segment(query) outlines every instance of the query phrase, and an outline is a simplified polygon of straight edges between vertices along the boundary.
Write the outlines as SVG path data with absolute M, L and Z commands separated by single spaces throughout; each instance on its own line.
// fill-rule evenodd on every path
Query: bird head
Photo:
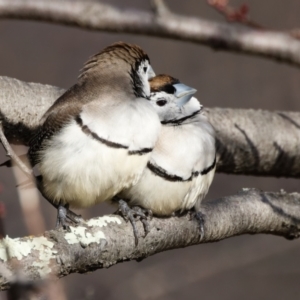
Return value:
M 151 66 L 149 57 L 139 46 L 122 42 L 118 42 L 107 47 L 97 54 L 91 57 L 87 63 L 84 66 L 78 79 L 82 82 L 92 81 L 90 80 L 93 79 L 94 85 L 101 85 L 102 88 L 106 88 L 112 90 L 118 90 L 132 93 L 137 97 L 148 98 L 150 95 L 149 79 L 153 78 L 155 74 Z
M 174 123 L 175 124 L 187 119 L 191 117 L 200 112 L 202 106 L 197 99 L 193 97 L 197 90 L 179 82 L 179 80 L 172 77 L 168 75 L 157 75 L 157 76 L 149 80 L 151 89 L 150 100 L 151 103 L 158 114 L 162 124 Z

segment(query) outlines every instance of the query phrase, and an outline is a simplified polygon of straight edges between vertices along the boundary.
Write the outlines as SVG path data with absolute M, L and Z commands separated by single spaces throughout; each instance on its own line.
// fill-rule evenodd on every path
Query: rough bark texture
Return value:
M 260 176 L 295 177 L 300 178 L 300 113 L 296 112 L 271 111 L 246 109 L 208 108 L 208 113 L 209 119 L 216 129 L 217 144 L 219 157 L 217 171 L 232 174 L 240 174 Z
M 53 86 L 34 83 L 28 83 L 6 77 L 0 77 L 0 118 L 2 121 L 6 136 L 9 141 L 13 141 L 20 144 L 27 144 L 35 129 L 38 127 L 40 118 L 51 105 L 65 90 Z
M 272 112 L 259 110 L 241 109 L 208 108 L 207 113 L 209 119 L 216 129 L 219 161 L 217 167 L 217 171 L 232 174 L 240 174 L 266 176 L 300 177 L 300 113 L 290 112 Z M 33 83 L 28 83 L 6 77 L 0 77 L 0 114 L 7 139 L 12 142 L 26 145 L 39 124 L 39 120 L 52 103 L 65 91 L 57 87 Z
M 198 224 L 194 219 L 190 220 L 189 215 L 162 219 L 155 218 L 150 222 L 151 230 L 146 238 L 142 237 L 143 233 L 142 224 L 137 224 L 140 236 L 138 246 L 135 247 L 133 234 L 131 225 L 118 216 L 106 216 L 89 220 L 76 228 L 71 227 L 72 232 L 56 231 L 50 231 L 39 237 L 28 237 L 13 239 L 6 237 L 0 245 L 0 267 L 2 275 L 0 279 L 0 289 L 7 289 L 13 280 L 14 266 L 22 267 L 22 271 L 27 279 L 36 280 L 49 276 L 62 277 L 72 273 L 84 273 L 102 268 L 106 268 L 118 263 L 130 260 L 139 260 L 163 251 L 204 243 L 215 242 L 230 237 L 243 234 L 251 234 L 266 233 L 283 236 L 289 239 L 298 238 L 300 233 L 300 194 L 296 193 L 291 194 L 262 192 L 254 189 L 245 189 L 238 194 L 210 201 L 203 205 L 201 210 L 205 216 L 205 232 L 203 240 L 199 241 L 199 233 Z M 7 254 L 11 258 L 7 260 Z
M 266 57 L 267 58 L 292 64 L 299 67 L 300 65 L 300 41 L 288 34 L 272 31 L 257 30 L 229 24 L 225 24 L 206 20 L 199 18 L 187 17 L 174 14 L 169 11 L 161 0 L 157 0 L 153 1 L 155 10 L 152 12 L 134 9 L 122 9 L 109 5 L 97 2 L 88 1 L 30 0 L 0 0 L 0 18 L 22 19 L 43 21 L 73 26 L 91 30 L 140 34 L 174 39 L 196 43 L 209 46 L 217 50 L 234 51 L 234 52 Z

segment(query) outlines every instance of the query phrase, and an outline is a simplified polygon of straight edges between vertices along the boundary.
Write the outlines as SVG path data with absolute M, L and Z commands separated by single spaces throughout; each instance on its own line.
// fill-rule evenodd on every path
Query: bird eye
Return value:
M 165 100 L 159 100 L 155 103 L 159 106 L 163 106 L 168 102 Z
M 147 71 L 147 67 L 144 67 L 143 70 L 146 74 Z

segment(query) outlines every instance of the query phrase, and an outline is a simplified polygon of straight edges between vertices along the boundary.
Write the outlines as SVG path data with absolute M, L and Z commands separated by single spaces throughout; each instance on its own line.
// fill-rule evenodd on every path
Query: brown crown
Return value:
M 180 82 L 179 80 L 171 76 L 163 74 L 161 74 L 154 77 L 149 80 L 151 91 L 152 92 L 157 92 L 164 91 L 168 93 L 172 93 L 174 92 L 174 88 L 173 85 Z
M 142 48 L 136 45 L 122 42 L 117 42 L 105 48 L 101 51 L 90 58 L 85 64 L 80 74 L 79 78 L 84 76 L 88 72 L 98 66 L 102 63 L 108 63 L 115 58 L 124 60 L 131 65 L 134 70 L 142 60 L 147 60 L 150 62 L 149 58 Z
M 112 56 L 116 56 L 121 58 L 126 57 L 130 57 L 136 60 L 146 60 L 146 59 L 150 62 L 148 55 L 146 54 L 142 48 L 137 45 L 133 44 L 130 44 L 122 42 L 118 42 L 109 46 L 104 49 L 98 54 L 97 55 L 111 54 Z

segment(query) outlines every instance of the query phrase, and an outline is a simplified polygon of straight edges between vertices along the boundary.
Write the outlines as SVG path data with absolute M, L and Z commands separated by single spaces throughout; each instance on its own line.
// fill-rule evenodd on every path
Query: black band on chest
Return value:
M 153 164 L 150 162 L 148 162 L 147 165 L 148 169 L 154 173 L 156 175 L 165 179 L 166 180 L 174 182 L 181 182 L 190 181 L 192 180 L 192 176 L 187 179 L 183 179 L 182 177 L 175 175 L 170 174 L 164 169 L 158 166 Z
M 216 155 L 213 162 L 209 167 L 208 167 L 201 171 L 201 175 L 204 175 L 208 173 L 213 169 L 214 169 L 214 168 L 216 165 Z
M 190 181 L 195 177 L 199 176 L 201 173 L 201 175 L 205 175 L 209 173 L 212 169 L 213 170 L 216 164 L 216 155 L 215 158 L 212 164 L 208 167 L 204 169 L 200 172 L 199 171 L 193 172 L 191 176 L 189 178 L 185 179 L 184 179 L 181 177 L 176 175 L 170 174 L 164 169 L 150 162 L 147 163 L 147 165 L 148 169 L 154 173 L 156 175 L 165 179 L 166 180 L 174 182 L 185 182 Z
M 80 126 L 81 130 L 87 135 L 91 136 L 94 139 L 104 144 L 109 147 L 117 149 L 128 149 L 129 147 L 125 145 L 123 145 L 119 143 L 113 142 L 106 139 L 100 137 L 94 132 L 89 129 L 87 125 L 84 125 L 82 120 L 80 116 L 77 116 L 75 119 L 76 123 Z M 150 148 L 141 148 L 143 149 L 136 150 L 132 150 L 128 151 L 128 154 L 131 155 L 143 155 L 148 153 L 152 151 L 154 149 Z
M 151 148 L 143 148 L 139 150 L 132 150 L 128 151 L 128 154 L 131 155 L 142 155 L 152 152 L 153 149 Z
M 183 123 L 185 121 L 189 119 L 194 117 L 195 116 L 200 112 L 202 108 L 199 109 L 199 110 L 195 112 L 188 116 L 178 119 L 169 120 L 165 121 L 161 121 L 161 124 L 164 125 L 169 125 L 167 124 L 175 125 L 179 125 Z
M 94 132 L 89 129 L 87 125 L 84 125 L 82 120 L 80 116 L 77 116 L 75 119 L 77 124 L 80 126 L 82 131 L 86 134 L 90 136 L 96 140 L 99 141 L 109 147 L 114 148 L 128 149 L 128 146 L 127 146 L 117 143 L 104 139 L 100 137 Z

